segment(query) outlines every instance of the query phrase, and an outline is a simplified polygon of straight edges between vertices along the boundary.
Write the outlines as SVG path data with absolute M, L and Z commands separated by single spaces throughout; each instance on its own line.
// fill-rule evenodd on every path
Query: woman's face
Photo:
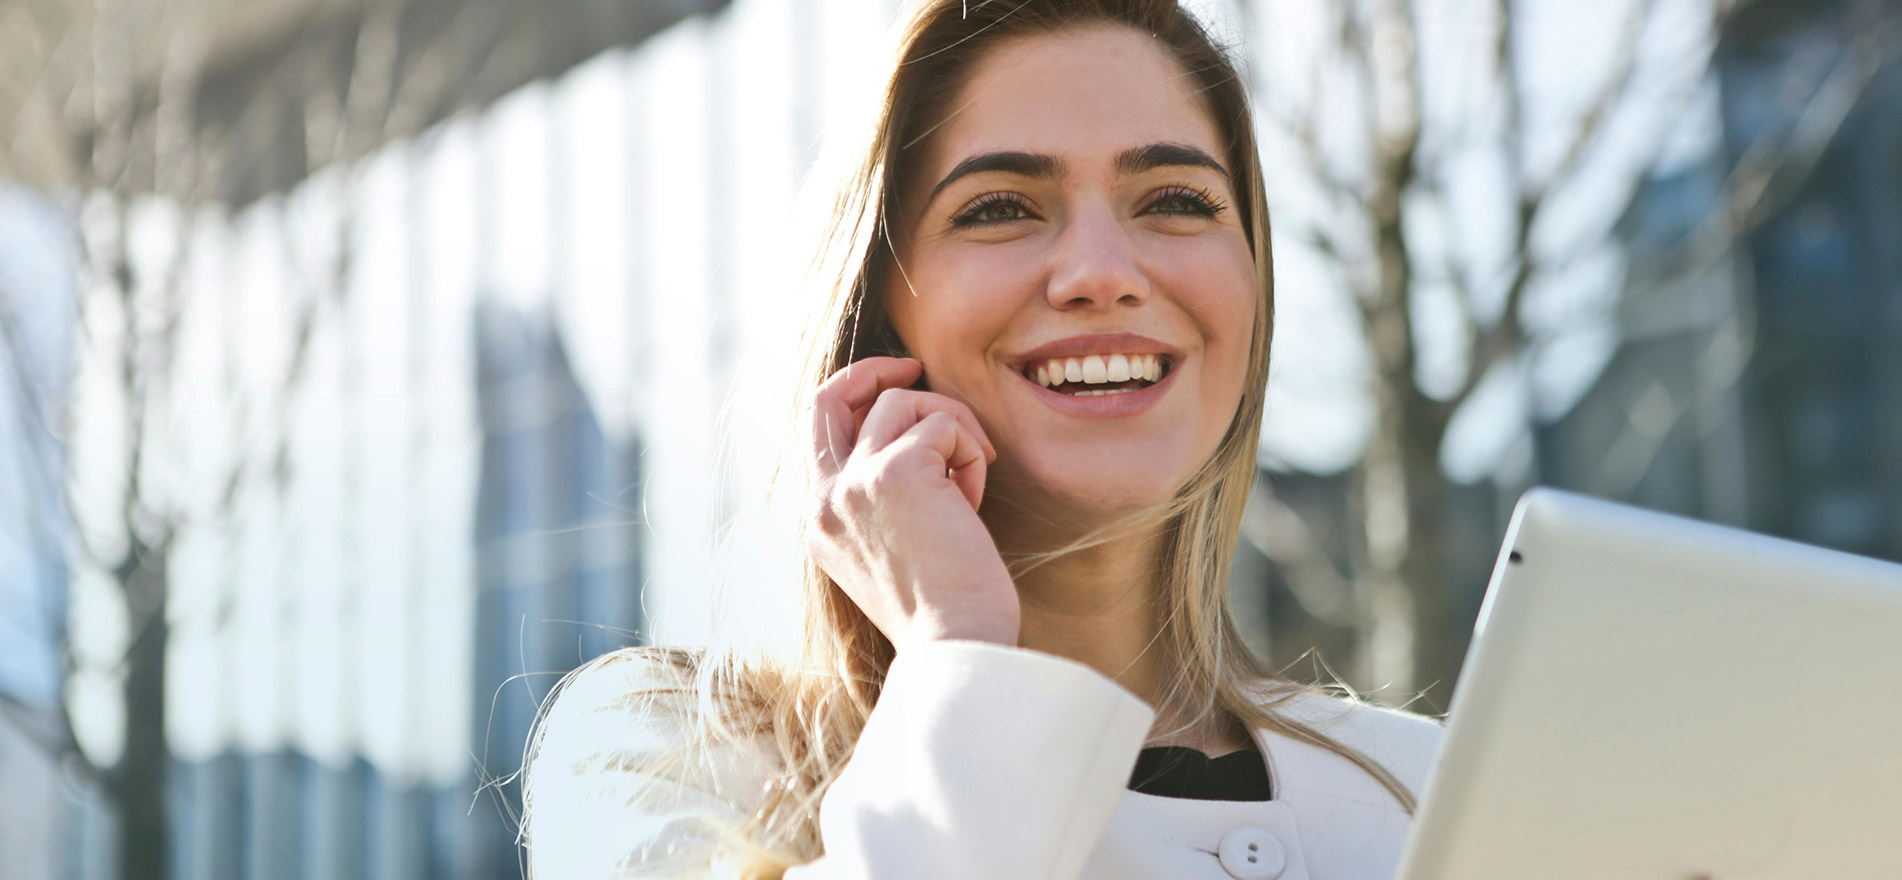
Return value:
M 1152 37 L 1107 24 L 1005 41 L 977 64 L 948 121 L 935 132 L 901 199 L 897 270 L 885 290 L 891 321 L 911 353 L 923 362 L 929 388 L 970 405 L 999 452 L 987 493 L 1041 509 L 1045 502 L 1103 512 L 1167 499 L 1209 458 L 1237 411 L 1246 379 L 1258 284 L 1218 130 L 1194 93 L 1196 83 Z

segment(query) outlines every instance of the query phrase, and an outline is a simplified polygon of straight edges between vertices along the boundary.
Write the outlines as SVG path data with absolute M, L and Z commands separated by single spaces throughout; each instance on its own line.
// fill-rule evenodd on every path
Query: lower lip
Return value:
M 1179 373 L 1180 363 L 1172 365 L 1169 371 L 1158 382 L 1137 390 L 1104 395 L 1076 396 L 1053 391 L 1018 373 L 1018 377 L 1042 400 L 1064 414 L 1084 418 L 1124 418 L 1138 415 L 1151 407 L 1165 394 Z

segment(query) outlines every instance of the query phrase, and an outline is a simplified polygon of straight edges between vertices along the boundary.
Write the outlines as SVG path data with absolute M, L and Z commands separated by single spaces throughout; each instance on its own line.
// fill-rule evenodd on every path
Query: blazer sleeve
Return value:
M 1041 653 L 974 642 L 942 642 L 909 647 L 894 662 L 850 762 L 823 799 L 819 822 L 825 856 L 787 871 L 785 880 L 969 880 L 1070 880 L 1079 876 L 1122 798 L 1127 779 L 1154 716 L 1148 705 L 1088 666 Z M 706 818 L 737 823 L 756 807 L 771 776 L 751 755 L 705 755 L 691 774 L 643 775 L 638 767 L 683 732 L 677 722 L 655 712 L 600 711 L 603 696 L 576 682 L 556 703 L 530 773 L 529 847 L 536 880 L 603 880 L 624 877 L 673 877 L 710 873 L 718 842 Z M 605 734 L 623 745 L 602 755 L 574 748 L 581 738 Z
M 818 863 L 789 871 L 786 880 L 921 878 L 1008 880 L 1068 880 L 1078 877 L 1121 800 L 1133 765 L 1154 717 L 1148 705 L 1090 667 L 1049 655 L 977 642 L 944 642 L 911 647 L 896 659 L 848 767 L 824 798 L 819 824 L 827 855 Z

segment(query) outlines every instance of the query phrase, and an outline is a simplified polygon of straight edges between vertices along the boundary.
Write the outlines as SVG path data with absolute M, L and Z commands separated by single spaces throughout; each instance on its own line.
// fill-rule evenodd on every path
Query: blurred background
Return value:
M 736 577 L 768 591 L 786 571 L 782 533 L 743 514 L 765 489 L 786 409 L 768 388 L 805 306 L 792 291 L 805 254 L 792 205 L 809 169 L 873 76 L 897 4 L 888 0 L 0 0 L 0 876 L 15 878 L 518 878 L 515 775 L 537 703 L 562 672 L 619 644 L 699 644 L 749 622 L 715 610 L 713 586 Z M 1191 5 L 1248 61 L 1275 220 L 1279 315 L 1260 473 L 1234 570 L 1234 609 L 1253 647 L 1296 678 L 1339 677 L 1382 701 L 1443 711 L 1514 499 L 1537 482 L 1895 560 L 1902 551 L 1902 1 L 1878 0 L 1205 0 Z

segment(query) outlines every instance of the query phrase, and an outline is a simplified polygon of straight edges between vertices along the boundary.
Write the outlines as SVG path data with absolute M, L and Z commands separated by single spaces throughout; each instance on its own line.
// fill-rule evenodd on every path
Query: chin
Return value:
M 1083 514 L 1088 518 L 1121 513 L 1169 501 L 1195 472 L 1185 456 L 1158 455 L 1153 450 L 1122 450 L 1123 454 L 1093 455 L 1065 455 L 1053 450 L 1045 454 L 1029 456 L 1007 477 L 1035 487 L 1034 494 L 1055 513 L 1069 511 Z

